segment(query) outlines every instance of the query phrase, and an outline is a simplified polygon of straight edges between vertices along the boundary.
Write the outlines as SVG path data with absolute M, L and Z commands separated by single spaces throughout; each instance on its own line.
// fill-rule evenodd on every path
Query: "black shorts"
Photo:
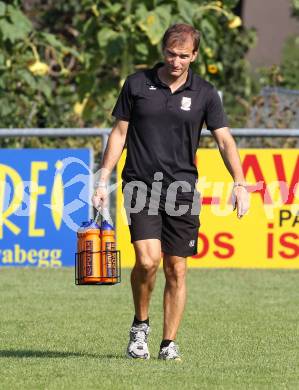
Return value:
M 194 216 L 194 207 L 192 208 L 193 201 L 187 199 L 183 199 L 176 201 L 176 207 L 184 206 L 188 207 L 188 211 L 182 215 L 169 215 L 163 199 L 159 202 L 156 215 L 149 215 L 149 199 L 147 196 L 145 206 L 138 213 L 130 212 L 135 205 L 136 198 L 134 196 L 131 201 L 127 204 L 125 198 L 125 206 L 128 219 L 131 238 L 131 242 L 148 239 L 159 239 L 161 242 L 161 248 L 164 253 L 171 255 L 183 257 L 193 256 L 197 253 L 198 231 L 200 226 L 199 215 L 200 206 Z M 131 208 L 126 207 L 129 203 Z

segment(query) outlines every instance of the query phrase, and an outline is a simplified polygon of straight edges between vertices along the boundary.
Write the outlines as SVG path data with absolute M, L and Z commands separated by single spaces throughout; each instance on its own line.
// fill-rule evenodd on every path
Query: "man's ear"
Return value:
M 192 55 L 191 63 L 192 62 L 194 62 L 198 54 L 198 51 L 194 51 Z

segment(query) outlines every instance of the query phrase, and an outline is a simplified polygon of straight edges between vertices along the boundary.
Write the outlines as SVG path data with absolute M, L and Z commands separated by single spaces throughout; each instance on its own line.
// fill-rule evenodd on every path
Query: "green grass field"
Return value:
M 0 269 L 1 310 L 0 389 L 216 389 L 299 389 L 299 289 L 299 272 L 278 270 L 210 270 L 190 269 L 188 277 L 188 302 L 177 342 L 183 355 L 183 362 L 168 362 L 156 360 L 162 329 L 162 304 L 163 276 L 160 271 L 152 301 L 150 318 L 152 330 L 149 343 L 152 358 L 148 361 L 132 361 L 124 357 L 133 311 L 131 300 L 128 269 L 123 271 L 122 284 L 115 286 L 74 286 L 73 269 Z

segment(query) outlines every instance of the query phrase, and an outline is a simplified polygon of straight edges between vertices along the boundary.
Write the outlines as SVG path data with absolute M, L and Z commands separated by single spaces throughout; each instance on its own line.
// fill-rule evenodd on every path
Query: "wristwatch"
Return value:
M 247 184 L 244 182 L 235 182 L 233 186 L 233 188 L 238 187 L 245 187 L 243 188 L 247 189 Z
M 107 183 L 103 181 L 98 181 L 100 182 L 96 182 L 95 185 L 95 189 L 100 188 L 106 188 L 108 187 Z

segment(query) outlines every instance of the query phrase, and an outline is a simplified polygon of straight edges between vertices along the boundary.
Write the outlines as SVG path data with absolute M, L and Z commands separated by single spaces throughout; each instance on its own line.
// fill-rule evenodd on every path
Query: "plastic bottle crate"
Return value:
M 111 250 L 109 251 L 98 251 L 94 252 L 90 251 L 83 251 L 75 254 L 75 281 L 76 285 L 112 285 L 120 283 L 121 279 L 121 265 L 120 250 Z M 100 265 L 99 269 L 101 271 L 99 275 L 92 275 L 92 269 L 89 276 L 87 273 L 87 264 L 88 259 L 91 267 L 94 261 L 99 261 Z

